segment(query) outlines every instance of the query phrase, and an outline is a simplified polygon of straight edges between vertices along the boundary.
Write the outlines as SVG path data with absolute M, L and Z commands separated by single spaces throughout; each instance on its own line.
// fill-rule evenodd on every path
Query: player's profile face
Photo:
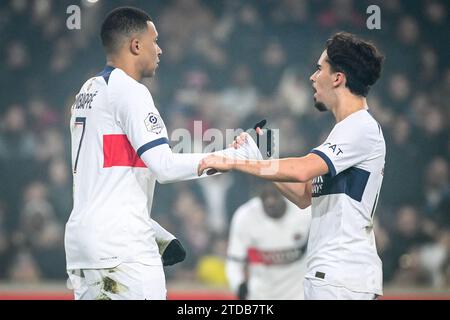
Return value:
M 153 22 L 147 21 L 147 30 L 142 35 L 142 41 L 144 48 L 142 56 L 142 69 L 143 77 L 150 77 L 154 76 L 154 75 L 159 63 L 159 56 L 163 53 L 157 42 L 158 38 L 158 34 L 155 26 Z
M 328 89 L 328 85 L 331 79 L 330 76 L 330 64 L 326 61 L 327 56 L 326 51 L 323 51 L 317 63 L 316 70 L 311 76 L 310 79 L 311 80 L 314 93 L 313 99 L 314 97 L 314 104 L 317 109 L 322 112 L 328 110 L 325 100 Z

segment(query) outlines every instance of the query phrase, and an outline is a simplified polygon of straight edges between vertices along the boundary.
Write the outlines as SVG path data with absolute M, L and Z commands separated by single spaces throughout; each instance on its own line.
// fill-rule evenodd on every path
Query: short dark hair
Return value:
M 116 50 L 118 45 L 123 37 L 128 37 L 135 33 L 144 32 L 147 28 L 147 21 L 152 21 L 151 17 L 145 12 L 137 8 L 131 7 L 119 7 L 108 13 L 101 26 L 101 37 L 102 43 L 107 53 L 114 53 Z
M 358 38 L 352 34 L 344 32 L 339 32 L 326 42 L 326 49 L 329 63 L 333 72 L 343 72 L 346 76 L 346 85 L 352 93 L 361 96 L 367 96 L 370 88 L 380 77 L 384 57 L 373 44 Z

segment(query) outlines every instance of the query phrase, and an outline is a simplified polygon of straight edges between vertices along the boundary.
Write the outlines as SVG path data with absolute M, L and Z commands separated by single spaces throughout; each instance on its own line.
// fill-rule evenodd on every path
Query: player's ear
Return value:
M 333 75 L 333 85 L 334 87 L 338 87 L 343 84 L 345 87 L 346 78 L 345 74 L 341 72 L 335 72 Z
M 132 38 L 130 42 L 130 50 L 132 54 L 137 55 L 140 53 L 141 45 L 140 40 L 136 38 Z

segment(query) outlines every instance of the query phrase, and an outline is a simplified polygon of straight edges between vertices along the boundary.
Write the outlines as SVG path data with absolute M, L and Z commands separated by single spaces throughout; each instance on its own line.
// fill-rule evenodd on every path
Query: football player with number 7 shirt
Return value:
M 170 235 L 165 239 L 158 239 L 158 234 L 166 234 L 150 218 L 155 182 L 166 183 L 198 178 L 197 167 L 200 160 L 208 154 L 198 153 L 176 154 L 170 149 L 166 128 L 149 91 L 140 81 L 145 77 L 153 77 L 162 51 L 158 45 L 158 34 L 155 26 L 148 14 L 138 9 L 130 7 L 120 7 L 108 14 L 101 27 L 101 39 L 106 52 L 107 64 L 102 72 L 86 81 L 77 96 L 72 109 L 71 122 L 73 186 L 74 206 L 66 226 L 65 241 L 67 268 L 76 299 L 166 299 L 166 287 L 161 254 L 168 265 L 179 260 L 167 254 L 176 250 L 176 243 Z M 243 150 L 230 148 L 218 152 L 233 158 L 258 158 L 260 154 L 255 142 L 249 137 Z

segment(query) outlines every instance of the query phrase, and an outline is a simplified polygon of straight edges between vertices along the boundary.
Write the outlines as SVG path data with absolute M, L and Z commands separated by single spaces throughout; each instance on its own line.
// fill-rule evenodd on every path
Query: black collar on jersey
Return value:
M 116 68 L 107 64 L 104 69 L 99 73 L 95 76 L 102 76 L 107 84 L 108 84 L 109 79 L 111 72 Z

